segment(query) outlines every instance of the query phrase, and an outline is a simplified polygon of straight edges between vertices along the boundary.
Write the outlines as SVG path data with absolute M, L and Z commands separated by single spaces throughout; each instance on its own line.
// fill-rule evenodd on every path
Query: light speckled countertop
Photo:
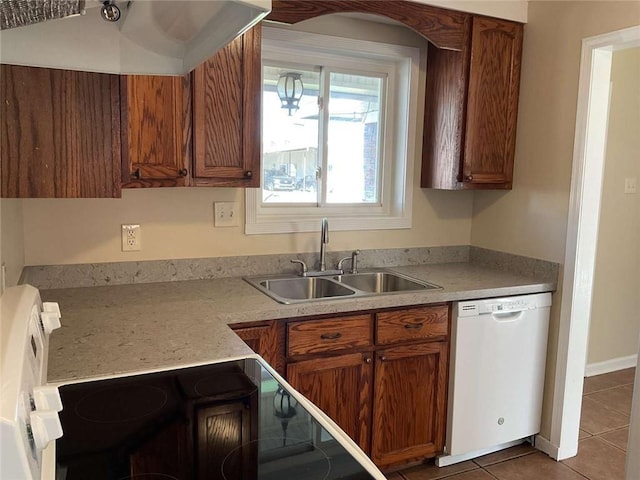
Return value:
M 555 290 L 556 282 L 547 278 L 525 276 L 469 263 L 393 267 L 392 270 L 442 286 L 440 290 L 332 300 L 324 300 L 292 305 L 279 304 L 237 277 L 205 280 L 41 290 L 43 301 L 58 301 L 62 312 L 62 327 L 51 335 L 48 374 L 48 382 L 59 383 L 209 363 L 246 356 L 253 353 L 226 325 L 235 323 L 402 306 L 543 292 Z

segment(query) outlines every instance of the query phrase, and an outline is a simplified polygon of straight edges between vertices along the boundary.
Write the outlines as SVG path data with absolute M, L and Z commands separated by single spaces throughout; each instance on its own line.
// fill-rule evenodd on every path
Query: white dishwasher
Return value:
M 446 454 L 437 459 L 437 466 L 445 466 L 499 450 L 522 442 L 522 440 L 539 432 L 540 428 L 551 293 L 537 294 L 459 302 L 455 305 L 452 326 Z

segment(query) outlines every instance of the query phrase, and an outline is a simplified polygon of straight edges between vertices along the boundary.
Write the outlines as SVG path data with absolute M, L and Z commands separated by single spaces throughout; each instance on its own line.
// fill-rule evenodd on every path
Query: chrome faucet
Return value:
M 329 242 L 329 231 L 328 222 L 327 218 L 323 218 L 321 224 L 320 255 L 320 259 L 319 272 L 325 272 L 326 270 L 325 252 L 326 246 Z
M 320 252 L 319 267 L 318 271 L 309 271 L 304 261 L 296 259 L 289 260 L 293 263 L 300 264 L 302 269 L 300 275 L 304 277 L 314 277 L 323 276 L 340 275 L 344 273 L 341 269 L 331 270 L 327 270 L 326 265 L 326 247 L 329 242 L 329 230 L 327 217 L 322 219 L 321 227 Z M 357 253 L 354 253 L 354 259 Z

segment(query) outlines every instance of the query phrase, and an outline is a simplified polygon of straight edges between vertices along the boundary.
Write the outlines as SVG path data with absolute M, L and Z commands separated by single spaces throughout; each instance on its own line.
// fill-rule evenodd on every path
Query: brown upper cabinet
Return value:
M 123 181 L 125 187 L 180 186 L 184 185 L 254 187 L 260 185 L 261 28 L 256 26 L 230 43 L 194 70 L 190 76 L 184 78 L 149 76 L 129 76 L 122 79 L 123 105 L 122 120 L 124 125 L 123 140 Z
M 182 77 L 160 76 L 122 76 L 120 80 L 121 84 L 121 99 L 123 107 L 121 112 L 122 128 L 122 177 L 123 187 L 141 187 L 182 186 L 187 185 L 191 154 L 191 115 L 190 76 Z
M 429 40 L 421 186 L 427 188 L 450 189 L 510 189 L 512 184 L 523 26 L 518 23 L 443 9 L 405 0 L 321 0 L 310 2 L 295 0 L 274 0 L 273 9 L 268 19 L 288 23 L 293 23 L 329 13 L 356 12 L 382 15 L 401 22 Z
M 193 71 L 194 164 L 193 181 L 195 185 L 211 186 L 260 187 L 261 97 L 261 26 L 257 25 L 236 39 Z
M 2 197 L 119 197 L 121 187 L 188 186 L 260 187 L 261 105 L 261 29 L 259 24 L 229 44 L 185 77 L 125 76 L 3 65 L 0 82 Z M 523 31 L 523 24 L 444 9 L 405 0 L 274 0 L 269 19 L 290 24 L 328 13 L 353 12 L 384 15 L 408 26 L 429 40 L 428 50 L 421 187 L 444 189 L 511 189 L 512 182 Z
M 2 182 L 2 197 L 31 197 L 36 198 L 59 197 L 120 197 L 120 118 L 118 77 L 114 75 L 9 65 L 0 65 L 0 139 Z
M 475 16 L 472 21 L 472 32 L 469 45 L 459 52 L 439 49 L 429 44 L 421 186 L 443 189 L 511 189 L 512 183 L 523 32 L 522 24 L 490 18 Z

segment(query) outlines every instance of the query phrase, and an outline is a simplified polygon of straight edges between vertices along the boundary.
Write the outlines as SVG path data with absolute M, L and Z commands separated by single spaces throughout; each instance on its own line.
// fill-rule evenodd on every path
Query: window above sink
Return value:
M 420 48 L 350 39 L 265 27 L 263 33 L 262 185 L 260 189 L 247 190 L 246 234 L 316 231 L 318 218 L 330 218 L 335 230 L 410 228 L 417 111 L 409 106 L 418 104 Z M 303 90 L 296 107 L 282 106 L 277 93 L 279 80 L 288 74 L 300 80 Z

